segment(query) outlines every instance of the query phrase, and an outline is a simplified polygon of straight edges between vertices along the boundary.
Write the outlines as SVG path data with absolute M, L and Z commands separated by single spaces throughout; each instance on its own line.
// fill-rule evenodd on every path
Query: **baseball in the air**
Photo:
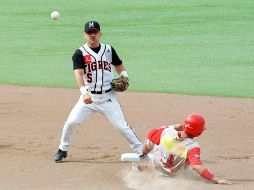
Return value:
M 54 20 L 56 20 L 60 19 L 60 13 L 57 11 L 53 11 L 51 14 L 51 18 Z

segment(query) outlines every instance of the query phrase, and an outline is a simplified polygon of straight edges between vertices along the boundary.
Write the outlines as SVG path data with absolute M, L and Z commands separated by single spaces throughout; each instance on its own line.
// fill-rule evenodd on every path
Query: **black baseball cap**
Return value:
M 86 23 L 84 29 L 85 33 L 86 32 L 89 30 L 99 30 L 100 32 L 100 26 L 98 22 L 96 21 L 90 21 Z

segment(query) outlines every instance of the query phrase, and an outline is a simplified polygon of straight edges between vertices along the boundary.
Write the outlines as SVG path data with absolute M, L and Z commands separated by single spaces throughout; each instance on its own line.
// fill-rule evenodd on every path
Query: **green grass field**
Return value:
M 103 34 L 102 42 L 111 44 L 117 51 L 119 55 L 124 62 L 130 77 L 130 91 L 161 92 L 196 95 L 226 96 L 250 98 L 254 98 L 254 18 L 254 0 L 215 0 L 211 1 L 193 0 L 173 1 L 161 0 L 152 1 L 142 0 L 137 1 L 125 0 L 121 1 L 115 0 L 99 1 L 89 0 L 77 0 L 73 1 L 61 0 L 48 1 L 44 0 L 8 1 L 0 0 L 0 36 L 1 40 L 0 51 L 0 84 L 8 84 L 76 88 L 73 74 L 71 57 L 77 47 L 83 44 L 83 26 L 86 21 L 93 19 L 98 20 L 101 24 Z M 50 20 L 50 13 L 54 10 L 60 11 L 62 18 L 58 21 Z

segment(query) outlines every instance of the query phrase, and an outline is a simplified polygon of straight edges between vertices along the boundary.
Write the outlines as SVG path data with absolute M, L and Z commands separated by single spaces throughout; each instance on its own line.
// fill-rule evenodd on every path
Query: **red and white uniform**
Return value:
M 172 127 L 168 126 L 170 127 L 164 127 L 158 128 L 153 130 L 148 133 L 148 139 L 149 139 L 148 143 L 152 143 L 152 145 L 155 145 L 153 162 L 155 166 L 155 168 L 161 172 L 165 175 L 174 175 L 180 172 L 187 165 L 202 165 L 202 163 L 200 159 L 200 147 L 198 142 L 190 138 L 183 138 L 181 137 L 181 133 L 176 130 Z M 165 135 L 168 137 L 166 138 L 170 137 L 178 140 L 182 146 L 186 147 L 187 151 L 187 155 L 185 157 L 181 157 L 171 152 L 166 148 L 162 141 L 162 140 Z

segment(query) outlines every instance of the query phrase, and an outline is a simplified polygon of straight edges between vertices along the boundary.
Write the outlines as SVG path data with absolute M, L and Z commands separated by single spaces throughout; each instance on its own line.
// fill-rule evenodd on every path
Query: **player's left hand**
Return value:
M 223 179 L 219 179 L 216 181 L 218 185 L 219 184 L 232 185 L 233 183 L 234 182 L 227 180 Z

